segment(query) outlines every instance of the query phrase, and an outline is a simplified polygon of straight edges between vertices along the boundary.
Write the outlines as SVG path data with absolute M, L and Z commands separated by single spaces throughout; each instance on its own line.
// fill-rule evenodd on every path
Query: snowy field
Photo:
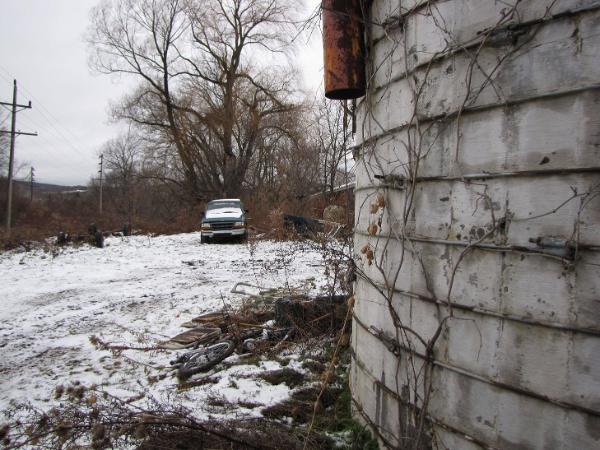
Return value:
M 236 364 L 218 373 L 218 382 L 193 389 L 178 389 L 178 379 L 164 367 L 179 353 L 170 351 L 145 352 L 129 350 L 119 354 L 97 349 L 90 341 L 90 336 L 97 336 L 106 342 L 136 346 L 152 346 L 185 330 L 181 324 L 205 312 L 221 309 L 224 304 L 237 305 L 245 296 L 229 292 L 238 281 L 269 288 L 298 288 L 314 295 L 325 288 L 325 280 L 322 257 L 316 250 L 299 250 L 294 243 L 259 242 L 251 245 L 241 244 L 201 245 L 199 232 L 172 236 L 108 238 L 104 250 L 87 246 L 62 248 L 58 251 L 9 252 L 0 254 L 0 411 L 17 402 L 27 401 L 45 410 L 58 401 L 54 397 L 55 388 L 77 382 L 87 386 L 94 385 L 121 398 L 142 398 L 169 399 L 190 408 L 200 416 L 208 414 L 205 404 L 208 396 L 220 396 L 229 401 L 250 398 L 256 404 L 269 406 L 289 395 L 288 386 L 268 384 L 251 376 L 257 372 L 281 368 L 277 362 L 264 360 L 252 365 Z M 301 364 L 292 357 L 287 366 L 302 371 Z M 255 409 L 241 413 L 258 414 Z

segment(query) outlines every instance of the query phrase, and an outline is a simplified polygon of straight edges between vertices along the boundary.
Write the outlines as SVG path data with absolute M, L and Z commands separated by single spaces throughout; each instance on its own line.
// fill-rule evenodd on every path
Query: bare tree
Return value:
M 277 203 L 293 200 L 318 192 L 319 186 L 319 158 L 318 149 L 310 138 L 315 127 L 309 107 L 295 109 L 285 114 L 277 115 L 270 124 L 270 129 L 261 136 L 262 141 L 258 147 L 259 152 L 250 169 L 252 174 L 251 179 L 253 180 L 252 191 Z
M 272 116 L 292 110 L 294 106 L 289 100 L 293 77 L 288 71 L 256 63 L 262 60 L 271 62 L 273 53 L 282 52 L 288 46 L 291 3 L 287 0 L 169 0 L 159 2 L 151 0 L 108 0 L 93 10 L 88 40 L 92 50 L 91 65 L 101 72 L 133 74 L 141 81 L 140 88 L 115 109 L 115 115 L 138 125 L 160 150 L 152 156 L 156 159 L 169 160 L 168 170 L 162 174 L 172 182 L 180 184 L 191 194 L 199 198 L 209 194 L 237 195 L 241 191 L 264 134 L 272 130 Z M 167 158 L 167 153 L 176 155 L 175 159 Z
M 104 156 L 104 161 L 106 169 L 106 186 L 112 193 L 112 202 L 116 203 L 118 211 L 127 214 L 128 223 L 131 223 L 134 207 L 135 189 L 140 171 L 143 143 L 139 137 L 129 129 L 128 132 L 106 142 L 100 151 Z
M 344 112 L 345 105 L 339 102 L 335 102 L 325 100 L 317 106 L 315 113 L 315 123 L 316 123 L 314 139 L 317 140 L 315 144 L 318 148 L 321 172 L 321 181 L 324 193 L 329 194 L 333 193 L 334 189 L 344 181 L 346 175 L 347 168 L 344 163 L 348 150 L 348 142 L 350 135 L 348 124 L 349 115 Z
M 110 172 L 118 186 L 124 190 L 133 183 L 134 179 L 137 175 L 143 145 L 139 137 L 134 134 L 131 129 L 128 132 L 108 141 L 102 148 L 101 152 L 104 156 L 104 160 L 107 172 Z
M 88 35 L 88 40 L 91 45 L 91 65 L 100 72 L 110 74 L 124 74 L 133 75 L 142 81 L 142 89 L 135 95 L 128 97 L 127 103 L 140 102 L 135 107 L 144 110 L 145 116 L 131 118 L 135 123 L 155 128 L 169 137 L 187 170 L 187 180 L 192 190 L 196 184 L 194 169 L 187 156 L 187 150 L 181 138 L 180 130 L 175 117 L 174 85 L 182 75 L 176 71 L 180 61 L 175 46 L 186 33 L 189 27 L 183 10 L 183 0 L 167 0 L 159 2 L 151 0 L 125 0 L 123 1 L 104 1 L 92 11 L 92 23 Z M 156 107 L 160 104 L 159 111 L 146 111 L 148 105 Z

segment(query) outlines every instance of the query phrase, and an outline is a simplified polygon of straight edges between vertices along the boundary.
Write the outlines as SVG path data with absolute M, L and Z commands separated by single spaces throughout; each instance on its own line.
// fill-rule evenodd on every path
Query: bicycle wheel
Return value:
M 232 341 L 222 341 L 213 345 L 189 354 L 178 370 L 178 373 L 181 378 L 187 378 L 197 373 L 207 371 L 233 353 L 235 346 Z

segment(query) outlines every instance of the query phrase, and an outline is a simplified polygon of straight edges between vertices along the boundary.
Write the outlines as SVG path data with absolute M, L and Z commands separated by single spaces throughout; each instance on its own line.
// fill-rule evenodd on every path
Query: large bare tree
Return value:
M 106 171 L 106 186 L 112 190 L 112 199 L 120 213 L 127 214 L 129 223 L 131 223 L 131 217 L 134 211 L 135 188 L 140 174 L 141 166 L 143 145 L 142 140 L 130 129 L 126 132 L 106 142 L 103 146 L 100 152 L 103 154 Z
M 335 188 L 344 182 L 348 177 L 346 160 L 348 151 L 348 143 L 351 139 L 349 125 L 350 116 L 343 103 L 324 100 L 316 106 L 314 111 L 315 119 L 314 136 L 315 144 L 318 148 L 320 172 L 321 172 L 320 180 L 324 195 L 332 194 Z
M 146 138 L 154 143 L 154 160 L 166 164 L 159 173 L 165 179 L 179 184 L 196 197 L 211 195 L 238 195 L 243 187 L 264 134 L 278 130 L 279 122 L 273 118 L 296 107 L 289 101 L 292 90 L 292 73 L 272 63 L 277 60 L 273 55 L 285 51 L 290 43 L 289 23 L 293 4 L 288 0 L 106 0 L 93 10 L 88 40 L 91 45 L 91 63 L 99 72 L 134 75 L 140 82 L 139 88 L 114 109 L 116 117 L 126 119 L 144 129 Z

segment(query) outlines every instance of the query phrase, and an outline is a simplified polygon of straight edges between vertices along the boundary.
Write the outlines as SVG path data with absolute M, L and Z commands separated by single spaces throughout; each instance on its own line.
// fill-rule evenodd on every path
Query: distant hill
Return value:
M 80 185 L 70 186 L 41 183 L 34 182 L 34 189 L 36 193 L 56 193 L 78 191 L 87 191 L 88 187 Z M 26 181 L 15 180 L 14 185 L 17 189 L 22 190 L 30 190 L 30 183 Z

